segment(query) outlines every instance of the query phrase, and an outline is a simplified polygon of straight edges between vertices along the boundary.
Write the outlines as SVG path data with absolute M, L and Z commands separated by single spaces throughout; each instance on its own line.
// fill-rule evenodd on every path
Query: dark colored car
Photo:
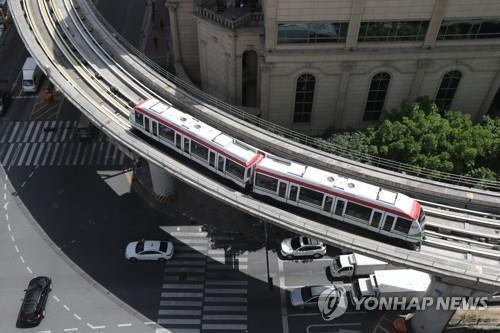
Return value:
M 17 327 L 34 326 L 39 324 L 45 315 L 45 307 L 48 297 L 48 295 L 52 288 L 52 283 L 50 278 L 42 276 L 34 278 L 30 281 L 28 286 L 25 290 L 25 294 L 18 317 Z
M 9 92 L 0 90 L 0 116 L 6 113 L 7 110 L 11 102 L 11 96 Z

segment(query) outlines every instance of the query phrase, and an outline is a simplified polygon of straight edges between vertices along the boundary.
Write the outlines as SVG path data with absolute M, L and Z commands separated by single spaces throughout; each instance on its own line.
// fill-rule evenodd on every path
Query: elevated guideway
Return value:
M 102 40 L 85 25 L 91 20 L 85 16 L 85 11 L 75 10 L 72 0 L 24 0 L 10 2 L 13 16 L 21 36 L 28 49 L 51 80 L 66 96 L 74 104 L 127 153 L 132 156 L 140 156 L 155 164 L 189 185 L 215 198 L 261 219 L 297 233 L 317 238 L 329 244 L 385 260 L 397 265 L 409 267 L 428 272 L 438 277 L 444 282 L 487 293 L 497 291 L 500 286 L 500 252 L 495 234 L 498 234 L 497 215 L 492 214 L 488 216 L 474 211 L 461 211 L 449 206 L 444 209 L 436 204 L 429 204 L 437 213 L 433 216 L 429 213 L 428 221 L 434 223 L 434 237 L 425 241 L 420 253 L 388 244 L 336 227 L 335 222 L 327 225 L 308 218 L 296 215 L 260 201 L 217 182 L 214 178 L 206 176 L 165 150 L 158 149 L 131 133 L 127 118 L 130 104 L 147 97 L 160 97 L 131 74 L 129 68 L 122 67 L 101 45 L 106 45 Z M 456 216 L 462 217 L 458 222 Z M 463 248 L 458 252 L 457 247 Z
M 86 19 L 85 23 L 99 39 L 103 46 L 115 60 L 132 73 L 154 92 L 204 121 L 259 148 L 281 156 L 290 158 L 305 164 L 351 176 L 387 188 L 391 188 L 417 198 L 473 209 L 496 213 L 500 213 L 500 182 L 487 181 L 483 184 L 489 191 L 471 186 L 479 181 L 473 178 L 443 173 L 435 176 L 438 181 L 415 177 L 415 167 L 353 152 L 314 138 L 309 137 L 274 124 L 248 114 L 203 92 L 197 88 L 165 71 L 151 61 L 122 38 L 102 17 L 89 0 L 75 0 L 80 12 Z M 365 164 L 341 156 L 351 156 L 355 159 L 370 162 Z M 436 173 L 430 170 L 420 170 L 423 175 Z

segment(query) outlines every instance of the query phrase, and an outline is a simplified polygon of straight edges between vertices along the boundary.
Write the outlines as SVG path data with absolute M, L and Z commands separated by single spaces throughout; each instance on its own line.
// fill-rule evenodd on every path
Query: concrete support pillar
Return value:
M 431 306 L 423 310 L 416 311 L 411 321 L 412 333 L 441 333 L 446 327 L 449 321 L 454 314 L 456 310 L 441 310 L 443 309 L 436 310 L 436 306 Z M 468 297 L 472 295 L 472 291 L 464 288 L 450 285 L 434 280 L 433 280 L 427 291 L 427 296 L 436 298 L 441 297 L 448 297 L 459 296 Z
M 169 174 L 163 169 L 151 162 L 148 162 L 151 178 L 154 193 L 160 198 L 162 197 L 167 198 L 172 198 L 175 194 L 176 188 L 175 177 Z
M 351 15 L 349 23 L 347 35 L 346 40 L 346 49 L 354 49 L 357 47 L 357 43 L 359 34 L 360 26 L 366 2 L 366 0 L 353 0 L 352 3 Z
M 177 9 L 179 5 L 176 1 L 167 0 L 164 5 L 168 8 L 170 21 L 170 28 L 171 32 L 172 44 L 174 59 L 174 63 L 181 63 L 182 61 L 180 45 L 180 41 L 178 25 Z
M 443 18 L 445 14 L 448 3 L 449 0 L 436 0 L 435 3 L 432 15 L 424 42 L 424 47 L 430 48 L 435 46 L 436 41 Z
M 489 110 L 494 99 L 500 88 L 500 71 L 497 71 L 493 80 L 483 101 L 480 108 L 477 113 L 475 117 L 474 117 L 476 121 L 480 120 L 482 116 L 486 115 Z
M 420 60 L 418 61 L 417 62 L 417 68 L 414 76 L 413 79 L 408 98 L 409 101 L 412 102 L 417 98 L 419 97 L 420 92 L 422 84 L 424 80 L 425 72 L 426 69 L 430 67 L 431 63 L 431 61 L 427 60 Z
M 271 85 L 270 84 L 270 77 L 271 67 L 268 65 L 262 64 L 260 71 L 261 80 L 260 89 L 260 103 L 261 115 L 263 119 L 268 120 L 270 119 L 269 110 L 269 102 Z
M 348 64 L 347 62 L 342 64 L 342 70 L 337 95 L 337 99 L 335 105 L 335 114 L 333 127 L 337 128 L 342 128 L 343 124 L 343 118 L 348 90 L 351 72 L 354 67 L 354 64 L 349 62 Z

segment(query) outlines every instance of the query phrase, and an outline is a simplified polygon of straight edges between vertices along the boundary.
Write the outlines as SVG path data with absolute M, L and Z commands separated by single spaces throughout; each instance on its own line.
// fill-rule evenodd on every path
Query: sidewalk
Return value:
M 173 73 L 173 66 L 170 53 L 171 45 L 170 25 L 168 9 L 164 5 L 164 1 L 154 0 L 151 3 L 151 9 L 146 11 L 146 15 L 150 15 L 149 20 L 146 18 L 148 25 L 146 37 L 144 53 L 151 59 L 164 68 L 165 68 Z

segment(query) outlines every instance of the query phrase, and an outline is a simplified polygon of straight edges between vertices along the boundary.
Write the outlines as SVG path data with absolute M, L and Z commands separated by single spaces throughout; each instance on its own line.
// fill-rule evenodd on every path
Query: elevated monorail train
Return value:
M 154 99 L 148 99 L 140 102 L 131 110 L 129 119 L 132 126 L 147 136 L 178 152 L 215 173 L 233 182 L 242 188 L 249 188 L 253 192 L 295 206 L 361 227 L 391 238 L 402 240 L 415 248 L 419 248 L 423 237 L 423 225 L 425 214 L 417 201 L 405 195 L 309 166 L 304 165 L 265 153 L 218 130 L 171 106 Z

